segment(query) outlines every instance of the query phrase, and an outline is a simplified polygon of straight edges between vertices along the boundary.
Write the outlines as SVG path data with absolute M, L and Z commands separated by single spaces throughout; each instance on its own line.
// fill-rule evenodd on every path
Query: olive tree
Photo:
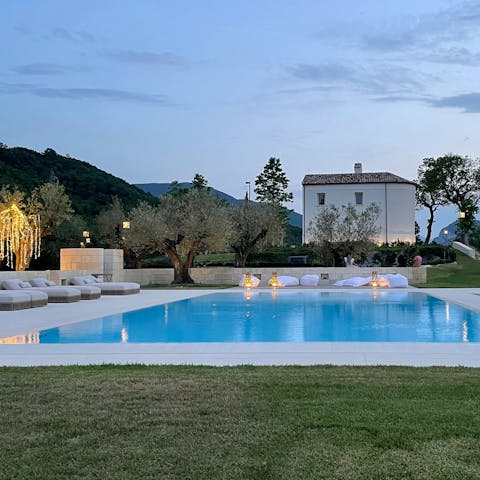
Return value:
M 228 205 L 215 199 L 206 187 L 186 189 L 174 194 L 167 194 L 161 197 L 157 211 L 160 231 L 158 239 L 160 248 L 169 258 L 174 268 L 174 283 L 193 283 L 189 270 L 193 265 L 194 260 L 197 254 L 207 251 L 218 251 L 227 247 L 231 229 L 231 218 Z
M 248 256 L 256 247 L 280 242 L 282 235 L 282 228 L 281 221 L 275 209 L 270 204 L 254 203 L 249 201 L 247 195 L 243 203 L 232 207 L 232 220 L 233 226 L 230 244 L 235 253 L 235 267 L 245 267 Z
M 372 243 L 380 232 L 380 228 L 377 222 L 380 214 L 380 208 L 376 203 L 372 203 L 365 208 L 360 210 L 351 204 L 344 205 L 340 207 L 333 205 L 325 206 L 310 224 L 309 230 L 311 242 L 330 253 L 335 248 L 339 250 L 341 255 L 345 255 L 349 253 L 354 253 L 359 254 Z
M 427 191 L 436 193 L 444 204 L 452 204 L 457 207 L 459 214 L 458 227 L 464 242 L 468 242 L 468 233 L 472 230 L 475 223 L 475 215 L 478 210 L 479 197 L 478 192 L 480 188 L 480 161 L 453 154 L 448 154 L 441 157 L 424 159 L 421 168 L 421 185 L 427 186 Z

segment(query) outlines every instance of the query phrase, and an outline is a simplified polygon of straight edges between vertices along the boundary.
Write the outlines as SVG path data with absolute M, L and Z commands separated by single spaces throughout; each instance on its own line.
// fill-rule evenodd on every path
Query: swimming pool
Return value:
M 71 324 L 18 336 L 18 343 L 39 343 L 52 344 L 83 343 L 196 343 L 221 342 L 418 342 L 445 343 L 480 342 L 480 314 L 419 292 L 372 290 L 341 292 L 299 291 L 272 291 L 261 292 L 221 292 L 87 321 Z

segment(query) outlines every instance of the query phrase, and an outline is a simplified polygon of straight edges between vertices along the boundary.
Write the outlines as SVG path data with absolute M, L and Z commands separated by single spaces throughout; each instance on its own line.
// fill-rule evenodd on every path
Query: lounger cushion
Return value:
M 32 287 L 47 287 L 49 286 L 47 282 L 48 282 L 47 279 L 43 278 L 35 278 L 30 281 Z
M 299 285 L 299 281 L 298 278 L 291 276 L 278 276 L 278 279 L 282 286 L 297 286 Z
M 69 281 L 69 284 L 74 285 L 86 285 L 85 278 L 84 276 L 74 276 L 76 277 L 72 277 Z
M 61 286 L 62 289 L 68 288 L 69 289 L 73 288 L 81 292 L 81 300 L 88 300 L 97 299 L 101 297 L 101 292 L 99 288 L 94 286 L 86 285 L 79 285 L 77 286 Z M 44 278 L 36 278 L 31 281 L 33 287 L 40 287 L 45 288 L 54 287 L 58 286 L 52 281 L 50 281 Z
M 31 288 L 32 286 L 30 282 L 26 281 L 22 281 L 21 283 L 21 287 L 24 288 Z
M 21 284 L 23 283 L 22 280 L 18 279 L 8 279 L 1 282 L 2 289 L 9 290 L 15 290 L 23 288 Z
M 34 292 L 27 290 L 22 292 L 14 290 L 8 291 L 0 291 L 0 310 L 5 311 L 9 311 L 47 305 L 48 299 L 47 295 L 42 292 Z
M 307 275 L 303 275 L 300 279 L 300 285 L 305 286 L 318 286 L 319 280 L 319 275 L 313 274 L 305 274 Z

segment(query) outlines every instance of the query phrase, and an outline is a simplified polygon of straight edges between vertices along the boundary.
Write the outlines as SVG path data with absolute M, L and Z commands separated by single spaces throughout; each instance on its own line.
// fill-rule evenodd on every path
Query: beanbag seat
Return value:
M 279 276 L 277 277 L 282 287 L 283 286 L 297 286 L 299 285 L 299 281 L 298 278 L 291 276 Z
M 404 276 L 400 274 L 387 274 L 383 276 L 387 279 L 390 288 L 404 288 L 408 287 L 408 279 Z
M 305 286 L 318 286 L 319 280 L 319 275 L 313 274 L 304 274 L 300 279 L 300 285 Z
M 352 277 L 347 279 L 339 280 L 333 285 L 337 286 L 342 286 L 355 287 L 367 285 L 369 284 L 371 280 L 371 276 L 367 277 Z

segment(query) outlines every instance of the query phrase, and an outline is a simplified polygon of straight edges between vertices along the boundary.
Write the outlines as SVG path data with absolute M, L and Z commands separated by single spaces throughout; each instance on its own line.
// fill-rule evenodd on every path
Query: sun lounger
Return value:
M 47 295 L 42 292 L 23 292 L 0 290 L 0 311 L 10 311 L 29 308 L 43 306 L 47 305 L 48 299 Z
M 47 294 L 49 303 L 69 303 L 79 301 L 81 297 L 80 291 L 76 289 L 57 286 L 58 287 L 48 287 L 44 288 L 40 287 L 33 287 L 29 282 L 25 282 L 19 279 L 11 279 L 7 280 L 4 280 L 1 285 L 2 289 L 7 290 L 21 290 L 22 292 L 43 292 Z
M 79 290 L 81 294 L 81 300 L 91 300 L 100 298 L 101 294 L 101 290 L 97 287 L 92 285 L 80 285 L 78 286 L 61 286 L 62 289 L 72 289 Z M 32 287 L 51 288 L 58 287 L 55 282 L 48 280 L 44 278 L 37 278 L 32 280 L 28 283 L 31 283 Z
M 130 282 L 103 282 L 91 275 L 79 276 L 74 277 L 69 280 L 70 285 L 77 286 L 88 285 L 98 287 L 101 291 L 101 295 L 123 295 L 136 294 L 140 292 L 140 286 L 138 283 Z

